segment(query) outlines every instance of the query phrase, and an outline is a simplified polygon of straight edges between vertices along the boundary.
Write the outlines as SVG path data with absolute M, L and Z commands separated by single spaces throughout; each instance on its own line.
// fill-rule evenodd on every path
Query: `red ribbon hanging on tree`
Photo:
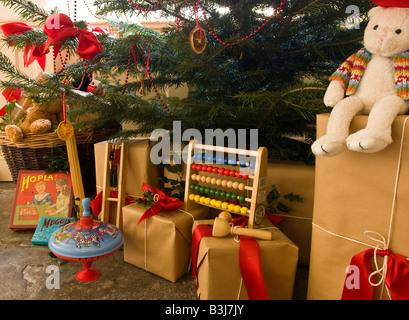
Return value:
M 18 100 L 22 95 L 23 90 L 21 89 L 9 87 L 7 87 L 2 93 L 2 94 L 5 98 L 7 102 L 10 102 L 14 100 Z M 0 116 L 4 116 L 6 113 L 6 105 L 0 109 Z
M 178 209 L 183 206 L 184 202 L 176 198 L 169 197 L 161 190 L 157 188 L 154 188 L 143 182 L 142 190 L 144 194 L 147 190 L 154 194 L 155 201 L 154 205 L 143 214 L 138 223 L 138 225 L 144 220 L 157 214 L 163 210 L 168 211 L 173 211 Z
M 266 289 L 261 267 L 261 261 L 259 248 L 257 240 L 251 237 L 240 236 L 239 258 L 240 270 L 250 300 L 270 300 Z M 198 225 L 194 230 L 192 236 L 192 247 L 191 251 L 192 263 L 192 276 L 195 280 L 195 285 L 196 291 L 198 286 L 197 279 L 197 254 L 200 242 L 203 237 L 212 237 L 212 227 L 207 225 Z M 243 226 L 248 224 L 248 217 L 240 217 L 232 221 L 232 225 L 238 225 Z
M 93 59 L 97 54 L 101 53 L 103 49 L 96 36 L 91 32 L 77 28 L 72 21 L 67 15 L 60 13 L 56 13 L 47 17 L 44 28 L 44 33 L 48 35 L 48 37 L 43 54 L 52 42 L 54 46 L 54 58 L 57 56 L 61 47 L 61 41 L 66 40 L 64 39 L 75 37 L 79 40 L 79 44 L 76 51 L 79 56 L 86 60 Z
M 45 55 L 48 51 L 43 44 L 39 45 L 35 45 L 28 43 L 25 45 L 23 57 L 24 62 L 24 66 L 27 67 L 33 62 L 37 60 L 39 64 L 43 71 L 45 70 L 46 59 L 46 55 Z M 28 31 L 34 30 L 34 28 L 24 23 L 20 22 L 14 23 L 8 23 L 1 25 L 2 32 L 7 37 L 14 34 L 21 34 Z M 13 45 L 13 43 L 9 41 L 9 45 Z
M 389 249 L 386 250 L 376 250 L 376 254 L 387 259 L 386 270 L 383 270 L 385 279 L 385 283 L 389 291 L 392 300 L 409 300 L 409 264 L 407 260 L 403 255 L 391 253 Z M 357 254 L 352 257 L 350 265 L 353 266 L 357 266 L 359 271 L 359 286 L 355 286 L 352 288 L 348 288 L 347 282 L 345 282 L 342 296 L 342 300 L 373 300 L 373 286 L 369 281 L 372 273 L 369 262 L 371 257 L 374 257 L 375 253 L 375 249 L 370 249 Z M 346 275 L 348 280 L 350 275 Z

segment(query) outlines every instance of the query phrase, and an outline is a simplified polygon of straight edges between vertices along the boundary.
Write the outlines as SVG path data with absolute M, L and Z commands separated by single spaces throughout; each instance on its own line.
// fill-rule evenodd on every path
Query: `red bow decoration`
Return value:
M 385 283 L 389 291 L 392 300 L 409 300 L 409 264 L 407 260 L 403 255 L 391 253 L 389 249 L 385 250 L 376 250 L 376 255 L 387 258 L 386 269 L 388 270 L 383 270 L 385 278 Z M 342 300 L 373 300 L 373 285 L 369 282 L 371 274 L 369 259 L 375 255 L 375 249 L 369 249 L 354 256 L 351 261 L 351 266 L 357 266 L 359 271 L 360 281 L 359 286 L 352 288 L 348 288 L 347 283 L 345 282 L 342 296 Z
M 241 236 L 240 238 L 239 257 L 240 271 L 250 300 L 270 300 L 266 289 L 261 267 L 261 261 L 258 243 L 257 240 L 251 237 Z M 199 225 L 193 230 L 191 255 L 192 259 L 192 276 L 195 280 L 195 288 L 198 289 L 197 276 L 197 254 L 200 242 L 203 237 L 212 237 L 212 227 L 207 225 Z M 248 223 L 248 217 L 240 217 L 233 220 L 231 224 L 243 227 Z
M 37 60 L 39 64 L 43 71 L 45 70 L 46 56 L 45 54 L 48 52 L 44 45 L 35 45 L 27 43 L 25 46 L 23 58 L 25 67 L 27 67 L 35 60 Z M 7 23 L 0 26 L 5 36 L 8 37 L 14 34 L 21 34 L 25 32 L 33 30 L 34 28 L 24 23 L 18 22 L 14 23 Z M 9 41 L 9 45 L 13 45 L 13 43 Z
M 178 209 L 183 206 L 184 202 L 176 198 L 168 197 L 162 190 L 152 187 L 145 183 L 143 183 L 142 189 L 144 194 L 147 190 L 153 193 L 155 197 L 155 201 L 154 205 L 143 214 L 138 223 L 138 224 L 147 218 L 148 218 L 157 214 L 163 210 L 168 211 L 173 211 Z
M 60 42 L 68 38 L 77 37 L 79 44 L 76 51 L 79 56 L 87 60 L 92 59 L 98 54 L 102 52 L 103 49 L 96 36 L 91 32 L 77 28 L 67 15 L 60 13 L 56 13 L 47 17 L 44 28 L 44 33 L 48 35 L 48 38 L 44 50 L 48 50 L 49 45 L 53 42 L 54 48 L 54 57 L 56 57 L 61 47 Z
M 2 93 L 2 94 L 5 98 L 7 102 L 10 102 L 14 100 L 18 100 L 22 95 L 23 90 L 21 89 L 14 88 L 10 87 L 7 87 Z M 6 105 L 0 109 L 0 116 L 4 116 L 6 113 Z

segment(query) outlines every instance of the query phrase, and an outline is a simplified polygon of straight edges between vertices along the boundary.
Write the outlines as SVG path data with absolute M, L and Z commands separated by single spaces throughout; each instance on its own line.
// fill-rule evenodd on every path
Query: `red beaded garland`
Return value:
M 204 12 L 204 9 L 201 4 L 200 1 L 197 1 L 202 11 L 203 16 L 208 28 L 210 33 L 212 34 L 216 41 L 217 41 L 221 44 L 227 46 L 234 46 L 247 40 L 253 36 L 266 26 L 275 15 L 276 13 L 280 11 L 279 19 L 279 23 L 282 23 L 282 17 L 281 12 L 283 7 L 287 0 L 282 0 L 284 1 L 280 2 L 280 6 L 275 11 L 273 15 L 266 19 L 264 23 L 248 35 L 232 43 L 227 43 L 221 40 L 216 34 L 210 24 Z
M 164 0 L 160 0 L 155 4 L 149 7 L 141 7 L 135 4 L 132 0 L 128 0 L 129 3 L 135 8 L 142 11 L 150 11 L 154 9 L 158 6 L 163 2 L 164 2 Z

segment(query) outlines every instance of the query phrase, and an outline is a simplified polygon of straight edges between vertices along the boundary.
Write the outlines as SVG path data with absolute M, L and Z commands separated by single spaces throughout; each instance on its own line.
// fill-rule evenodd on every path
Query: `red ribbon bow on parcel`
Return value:
M 103 49 L 96 36 L 91 32 L 77 28 L 67 15 L 60 13 L 56 13 L 47 17 L 44 28 L 44 33 L 48 35 L 48 38 L 43 53 L 47 50 L 52 41 L 54 48 L 54 57 L 56 57 L 61 47 L 61 41 L 66 40 L 64 39 L 75 37 L 79 40 L 79 44 L 76 51 L 79 56 L 86 60 L 93 59 L 97 54 L 101 53 Z
M 144 194 L 147 191 L 153 192 L 155 201 L 154 205 L 143 214 L 138 223 L 138 224 L 147 218 L 148 218 L 157 214 L 163 210 L 168 211 L 173 211 L 178 209 L 183 206 L 184 202 L 176 198 L 168 197 L 162 190 L 152 187 L 145 183 L 143 183 L 142 190 Z
M 24 66 L 27 67 L 35 60 L 37 60 L 39 64 L 43 71 L 45 70 L 46 56 L 47 50 L 43 44 L 35 45 L 28 43 L 25 45 L 23 58 L 24 60 Z M 21 34 L 28 31 L 34 30 L 34 28 L 24 23 L 20 22 L 14 23 L 8 23 L 1 25 L 2 32 L 7 37 L 14 34 Z M 13 45 L 13 43 L 11 42 L 8 44 Z
M 385 283 L 390 297 L 393 300 L 409 300 L 409 263 L 405 256 L 393 253 L 388 249 L 384 240 L 383 239 L 384 244 L 380 250 L 377 250 L 379 246 L 374 249 L 370 249 L 359 253 L 352 257 L 350 266 L 356 266 L 359 271 L 359 278 L 353 280 L 359 280 L 359 285 L 351 285 L 348 280 L 349 277 L 354 275 L 347 275 L 342 295 L 342 300 L 372 300 L 374 287 Z M 376 255 L 384 258 L 383 268 L 379 268 L 376 259 Z M 374 284 L 372 281 L 372 277 L 379 273 L 382 277 L 380 281 Z M 376 270 L 372 272 L 370 264 L 370 259 L 373 258 Z

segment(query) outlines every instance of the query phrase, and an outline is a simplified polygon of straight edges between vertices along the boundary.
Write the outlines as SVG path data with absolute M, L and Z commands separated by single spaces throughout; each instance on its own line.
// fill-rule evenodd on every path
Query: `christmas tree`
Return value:
M 212 1 L 159 0 L 150 1 L 128 0 L 95 0 L 96 16 L 105 17 L 109 14 L 125 15 L 129 21 L 136 17 L 145 17 L 154 11 L 170 22 L 168 27 L 160 33 L 144 27 L 137 23 L 109 20 L 110 34 L 91 30 L 103 50 L 90 57 L 80 57 L 77 49 L 80 45 L 78 37 L 67 37 L 49 46 L 49 50 L 58 50 L 55 72 L 42 84 L 29 78 L 14 66 L 4 55 L 0 55 L 0 71 L 7 75 L 8 80 L 0 82 L 1 88 L 13 87 L 20 88 L 36 102 L 44 102 L 60 99 L 62 86 L 70 109 L 69 117 L 73 119 L 83 114 L 95 114 L 93 121 L 77 123 L 77 127 L 86 126 L 100 127 L 110 124 L 133 124 L 132 130 L 121 130 L 116 137 L 126 138 L 141 134 L 148 134 L 158 128 L 172 130 L 175 121 L 181 121 L 182 128 L 194 128 L 204 133 L 206 129 L 258 130 L 258 144 L 268 148 L 271 159 L 290 159 L 311 161 L 310 143 L 315 139 L 315 114 L 329 111 L 321 101 L 330 75 L 346 57 L 360 49 L 370 1 L 287 0 L 234 0 Z M 0 0 L 4 5 L 13 9 L 25 19 L 34 21 L 45 27 L 50 16 L 58 12 L 58 8 L 48 12 L 26 0 Z M 49 36 L 40 29 L 11 35 L 3 39 L 7 45 L 23 50 L 48 43 Z M 101 81 L 101 86 L 89 95 L 77 95 L 74 90 L 86 80 L 85 87 L 93 77 Z M 186 86 L 189 94 L 185 98 L 167 97 L 162 93 L 170 86 Z M 87 31 L 87 22 L 73 20 L 73 26 Z M 153 93 L 153 98 L 147 98 L 146 92 Z

